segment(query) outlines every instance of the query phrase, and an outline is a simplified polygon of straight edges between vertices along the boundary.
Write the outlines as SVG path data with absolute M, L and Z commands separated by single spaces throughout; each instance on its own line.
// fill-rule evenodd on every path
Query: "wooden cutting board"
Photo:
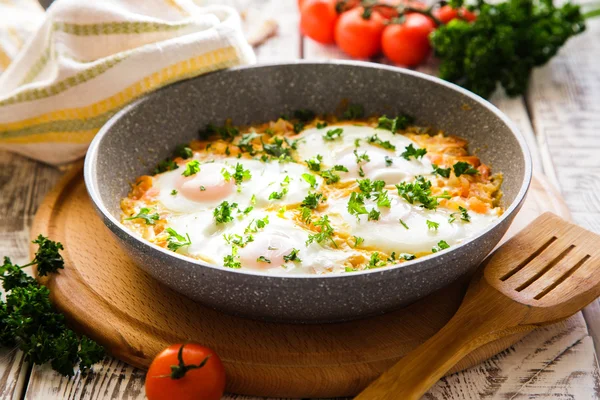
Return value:
M 192 340 L 213 348 L 224 361 L 227 374 L 227 391 L 242 394 L 279 397 L 330 397 L 354 395 L 406 353 L 423 342 L 446 323 L 458 307 L 467 283 L 460 282 L 439 291 L 403 309 L 380 316 L 352 322 L 320 325 L 301 325 L 266 323 L 230 316 L 202 306 L 164 286 L 137 267 L 125 254 L 93 209 L 84 185 L 81 166 L 74 167 L 48 196 L 38 210 L 31 232 L 32 238 L 41 233 L 64 244 L 65 269 L 40 281 L 50 287 L 53 301 L 76 329 L 98 341 L 114 356 L 137 367 L 147 368 L 154 355 L 169 344 Z M 569 218 L 568 210 L 558 193 L 552 190 L 544 179 L 539 176 L 533 181 L 529 196 L 506 237 L 512 235 L 544 211 L 552 211 L 565 218 Z M 457 367 L 455 371 L 475 365 L 510 346 L 524 336 L 519 334 L 488 345 L 469 355 Z

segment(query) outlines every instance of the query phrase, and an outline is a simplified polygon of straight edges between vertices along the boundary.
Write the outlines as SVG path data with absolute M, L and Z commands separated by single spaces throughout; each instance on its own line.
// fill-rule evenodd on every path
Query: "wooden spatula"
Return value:
M 436 334 L 383 374 L 355 398 L 363 400 L 406 400 L 419 399 L 462 358 L 480 346 L 518 331 L 532 330 L 538 326 L 558 321 L 576 313 L 600 295 L 600 236 L 565 221 L 550 213 L 545 213 L 488 257 L 474 277 L 459 309 L 452 319 Z

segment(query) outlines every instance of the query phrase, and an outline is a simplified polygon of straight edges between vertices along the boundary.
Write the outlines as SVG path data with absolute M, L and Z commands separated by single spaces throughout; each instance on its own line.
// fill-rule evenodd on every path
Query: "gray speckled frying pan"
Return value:
M 454 281 L 475 268 L 501 239 L 522 203 L 531 179 L 531 160 L 524 139 L 507 117 L 485 100 L 452 84 L 412 71 L 369 63 L 336 61 L 319 63 L 309 62 L 243 67 L 218 72 L 174 84 L 142 98 L 120 111 L 100 131 L 90 146 L 85 163 L 85 179 L 88 191 L 100 216 L 140 267 L 168 286 L 206 305 L 228 313 L 259 319 L 311 323 L 347 320 L 383 313 L 408 304 Z M 467 138 L 471 149 L 496 171 L 504 173 L 503 200 L 506 211 L 496 223 L 470 240 L 444 251 L 400 265 L 350 274 L 322 276 L 271 276 L 243 269 L 237 270 L 193 260 L 146 242 L 130 234 L 120 223 L 119 200 L 128 194 L 130 182 L 140 175 L 150 173 L 157 162 L 169 156 L 177 145 L 197 138 L 198 130 L 208 123 L 220 123 L 231 117 L 235 125 L 269 121 L 295 109 L 308 108 L 323 113 L 334 112 L 343 98 L 364 105 L 367 114 L 388 114 L 406 113 L 415 116 L 419 124 L 428 125 Z

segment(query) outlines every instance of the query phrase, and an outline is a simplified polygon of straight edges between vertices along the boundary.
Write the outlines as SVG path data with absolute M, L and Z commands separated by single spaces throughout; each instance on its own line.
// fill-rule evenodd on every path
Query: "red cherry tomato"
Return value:
M 421 14 L 415 13 L 407 14 L 404 23 L 388 25 L 383 32 L 382 41 L 382 46 L 384 54 L 392 61 L 397 64 L 405 66 L 414 66 L 424 62 L 430 51 L 429 35 L 435 28 L 435 23 L 429 18 Z
M 445 5 L 437 10 L 434 14 L 442 23 L 447 23 L 452 20 L 461 17 L 465 20 L 470 22 L 475 21 L 476 15 L 464 8 L 454 9 L 450 5 Z
M 297 0 L 298 8 L 299 9 L 301 9 L 305 0 Z
M 147 372 L 145 385 L 146 393 L 148 400 L 166 400 L 170 399 L 187 400 L 199 399 L 208 400 L 217 400 L 221 399 L 225 386 L 225 371 L 222 363 L 216 353 L 209 349 L 198 344 L 189 343 L 187 344 L 175 344 L 168 347 L 156 356 Z
M 344 12 L 340 17 L 335 27 L 335 42 L 344 52 L 353 57 L 358 58 L 369 58 L 380 52 L 381 48 L 381 36 L 385 27 L 384 22 L 384 18 L 376 11 L 372 13 L 368 19 L 363 18 L 364 9 L 360 6 L 351 10 Z
M 301 9 L 300 29 L 303 34 L 316 41 L 325 44 L 334 43 L 334 30 L 338 15 L 335 9 L 335 0 L 304 0 Z

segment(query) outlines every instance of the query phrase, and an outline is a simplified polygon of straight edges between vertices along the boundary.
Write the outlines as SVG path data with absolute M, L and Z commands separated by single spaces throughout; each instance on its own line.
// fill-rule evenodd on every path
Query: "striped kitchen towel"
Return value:
M 192 77 L 215 70 L 255 62 L 254 54 L 243 35 L 239 16 L 233 8 L 222 6 L 199 6 L 190 0 L 56 0 L 48 10 L 39 27 L 5 71 L 0 76 L 0 147 L 54 165 L 70 162 L 83 156 L 89 143 L 102 125 L 122 107 L 144 94 L 176 81 Z M 30 0 L 0 0 L 0 52 L 8 59 L 5 42 L 12 36 L 3 32 L 11 26 L 3 22 L 5 10 L 12 9 L 17 14 L 19 4 L 30 3 Z M 41 11 L 29 9 L 29 20 L 32 25 Z

